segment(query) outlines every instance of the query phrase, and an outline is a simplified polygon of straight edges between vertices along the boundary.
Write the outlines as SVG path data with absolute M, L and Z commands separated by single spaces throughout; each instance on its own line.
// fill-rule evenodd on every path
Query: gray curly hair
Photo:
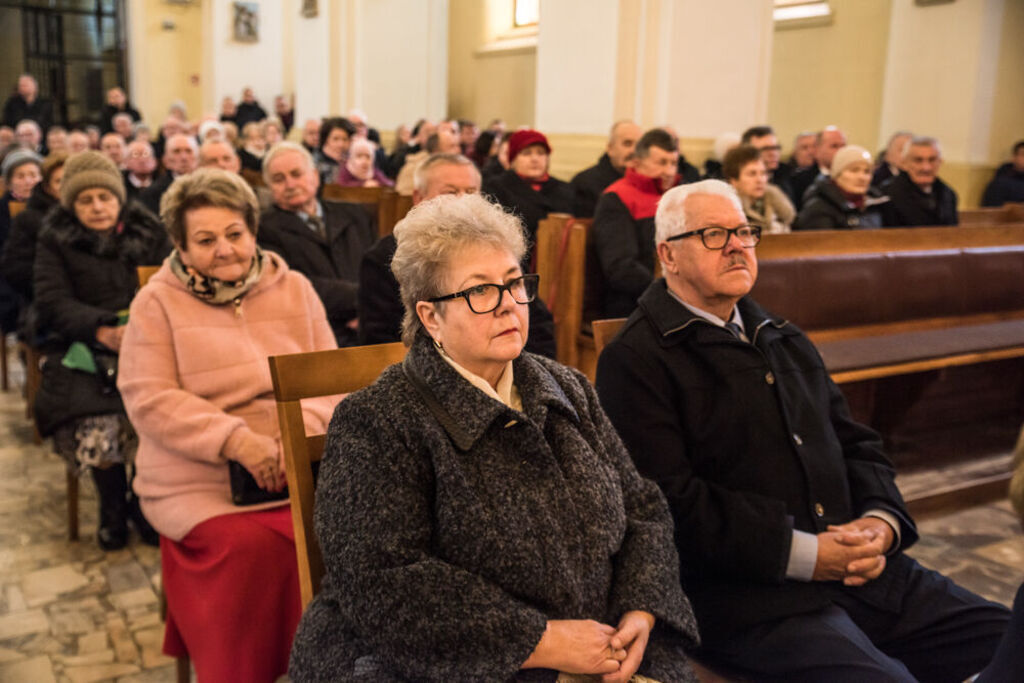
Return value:
M 401 299 L 405 309 L 402 327 L 402 340 L 407 346 L 411 345 L 422 325 L 416 312 L 416 303 L 447 293 L 442 291 L 444 276 L 453 256 L 463 247 L 476 244 L 486 244 L 506 250 L 521 262 L 526 250 L 526 240 L 522 224 L 518 218 L 479 195 L 468 194 L 460 196 L 443 195 L 415 206 L 393 230 L 398 245 L 391 264 L 391 269 L 400 286 Z

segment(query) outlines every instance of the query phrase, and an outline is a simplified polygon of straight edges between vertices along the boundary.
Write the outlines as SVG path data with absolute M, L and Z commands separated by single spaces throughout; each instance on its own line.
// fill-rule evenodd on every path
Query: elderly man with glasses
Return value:
M 618 336 L 605 349 L 598 363 L 597 387 L 601 402 L 631 453 L 639 472 L 659 483 L 673 512 L 684 586 L 698 616 L 705 658 L 726 663 L 755 679 L 815 681 L 960 681 L 983 668 L 995 649 L 1009 616 L 1006 609 L 972 594 L 903 554 L 919 535 L 894 482 L 894 473 L 877 434 L 854 420 L 812 343 L 797 327 L 763 309 L 747 295 L 756 281 L 759 229 L 747 225 L 739 199 L 727 184 L 711 180 L 675 188 L 663 196 L 655 216 L 657 253 L 665 276 L 650 285 Z

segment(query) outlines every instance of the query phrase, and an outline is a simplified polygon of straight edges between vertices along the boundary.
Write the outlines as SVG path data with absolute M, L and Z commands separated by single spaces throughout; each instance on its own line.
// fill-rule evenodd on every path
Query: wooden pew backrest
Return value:
M 303 610 L 319 589 L 324 570 L 323 558 L 314 532 L 313 519 L 315 488 L 312 464 L 321 461 L 325 443 L 325 434 L 307 434 L 301 404 L 301 400 L 353 392 L 371 384 L 386 367 L 403 360 L 406 350 L 401 342 L 270 357 L 269 362 L 278 414 L 284 453 L 294 531 Z

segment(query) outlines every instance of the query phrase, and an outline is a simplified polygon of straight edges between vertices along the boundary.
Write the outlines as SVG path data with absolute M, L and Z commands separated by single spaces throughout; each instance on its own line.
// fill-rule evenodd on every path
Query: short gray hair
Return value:
M 741 216 L 744 215 L 743 207 L 735 190 L 731 185 L 719 180 L 709 179 L 699 182 L 677 186 L 664 193 L 659 201 L 655 217 L 655 241 L 656 245 L 673 236 L 687 231 L 685 203 L 688 198 L 695 195 L 712 195 L 724 197 L 732 202 Z
M 905 159 L 909 155 L 911 147 L 920 146 L 929 146 L 934 148 L 938 154 L 939 158 L 943 157 L 941 146 L 937 138 L 930 136 L 913 136 L 903 146 L 901 157 Z
M 270 167 L 274 159 L 282 154 L 289 152 L 299 153 L 308 169 L 315 171 L 316 165 L 311 154 L 302 145 L 288 141 L 282 141 L 271 148 L 264 156 L 262 160 L 262 173 L 264 181 L 269 185 L 270 183 Z
M 429 179 L 428 176 L 430 170 L 438 166 L 446 165 L 467 166 L 471 167 L 474 171 L 477 177 L 479 184 L 480 178 L 480 174 L 475 165 L 471 160 L 461 154 L 442 154 L 438 153 L 430 156 L 418 165 L 414 171 L 414 187 L 421 195 L 426 193 Z
M 479 195 L 441 196 L 416 205 L 393 230 L 398 245 L 391 264 L 391 269 L 400 286 L 401 299 L 405 310 L 402 326 L 402 340 L 408 347 L 412 344 L 422 325 L 416 312 L 416 304 L 442 294 L 443 278 L 452 258 L 459 249 L 469 245 L 486 244 L 506 250 L 521 262 L 526 250 L 526 240 L 522 224 L 518 218 Z

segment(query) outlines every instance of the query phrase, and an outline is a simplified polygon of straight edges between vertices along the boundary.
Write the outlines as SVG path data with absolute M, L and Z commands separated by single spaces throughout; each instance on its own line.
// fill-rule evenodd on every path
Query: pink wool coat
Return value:
M 264 252 L 268 261 L 259 282 L 235 305 L 210 305 L 193 296 L 170 270 L 168 260 L 133 300 L 120 354 L 118 385 L 129 417 L 139 436 L 134 487 L 147 520 L 164 536 L 179 542 L 194 526 L 216 516 L 286 504 L 288 500 L 239 508 L 231 502 L 227 459 L 256 434 L 281 438 L 267 359 L 271 355 L 330 349 L 336 346 L 323 306 L 308 280 L 272 252 Z M 323 434 L 338 398 L 303 401 L 307 429 Z

